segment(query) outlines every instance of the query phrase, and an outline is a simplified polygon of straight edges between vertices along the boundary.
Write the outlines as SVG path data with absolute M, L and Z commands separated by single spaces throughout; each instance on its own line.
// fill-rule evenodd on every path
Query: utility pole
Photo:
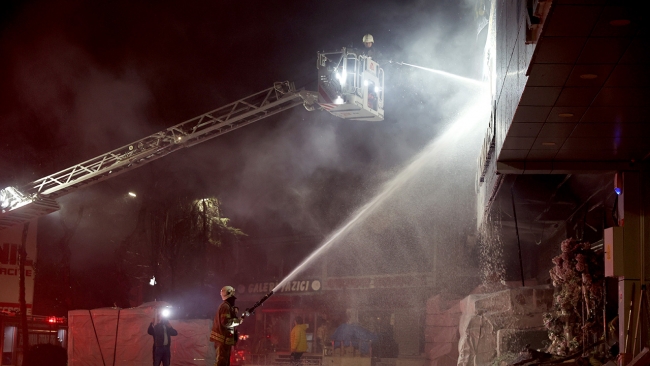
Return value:
M 27 319 L 27 313 L 26 298 L 25 294 L 26 290 L 25 281 L 25 264 L 27 255 L 26 246 L 27 236 L 29 229 L 29 222 L 26 222 L 23 228 L 19 259 L 19 269 L 20 273 L 19 280 L 19 296 L 21 320 L 22 336 L 22 341 L 23 363 L 25 363 L 29 344 L 29 339 Z

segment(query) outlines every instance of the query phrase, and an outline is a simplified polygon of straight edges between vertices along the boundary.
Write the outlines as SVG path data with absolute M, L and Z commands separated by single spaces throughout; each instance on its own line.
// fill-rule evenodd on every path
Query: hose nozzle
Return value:
M 245 317 L 252 315 L 257 307 L 261 306 L 269 297 L 273 295 L 274 291 L 271 291 L 263 297 L 251 307 L 246 309 L 242 314 L 242 318 Z

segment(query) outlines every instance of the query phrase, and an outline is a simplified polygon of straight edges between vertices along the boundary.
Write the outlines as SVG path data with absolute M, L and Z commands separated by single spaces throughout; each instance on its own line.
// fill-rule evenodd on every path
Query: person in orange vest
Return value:
M 291 354 L 291 365 L 296 366 L 301 364 L 301 358 L 303 353 L 307 351 L 307 347 L 306 330 L 308 328 L 308 324 L 303 324 L 303 320 L 301 316 L 296 316 L 293 327 L 290 334 Z

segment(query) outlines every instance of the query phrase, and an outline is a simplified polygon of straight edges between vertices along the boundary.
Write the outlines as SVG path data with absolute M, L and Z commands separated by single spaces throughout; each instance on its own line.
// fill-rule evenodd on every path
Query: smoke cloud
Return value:
M 274 81 L 290 80 L 307 89 L 316 89 L 315 51 L 360 45 L 363 34 L 372 33 L 385 60 L 401 61 L 477 79 L 480 75 L 482 46 L 477 42 L 471 3 L 448 1 L 400 1 L 366 4 L 293 2 L 292 6 L 252 2 L 218 4 L 209 2 L 142 4 L 120 1 L 102 5 L 62 1 L 39 1 L 12 10 L 13 17 L 2 28 L 1 52 L 10 56 L 4 62 L 2 95 L 12 95 L 1 104 L 1 118 L 9 124 L 0 161 L 7 170 L 1 181 L 12 184 L 34 180 L 271 86 Z M 322 112 L 310 112 L 297 108 L 172 155 L 131 172 L 61 198 L 62 212 L 43 218 L 39 238 L 45 245 L 60 236 L 60 221 L 71 221 L 83 206 L 83 217 L 71 242 L 74 267 L 80 270 L 111 258 L 111 252 L 132 229 L 142 200 L 125 198 L 128 190 L 163 199 L 171 195 L 218 196 L 231 223 L 254 238 L 316 234 L 326 237 L 384 188 L 416 155 L 451 126 L 466 107 L 477 101 L 477 89 L 432 73 L 386 62 L 386 121 L 374 123 L 341 120 Z M 408 184 L 349 238 L 345 245 L 357 254 L 368 253 L 374 271 L 395 272 L 411 266 L 421 271 L 431 267 L 434 250 L 447 251 L 440 243 L 463 241 L 473 226 L 474 155 L 480 145 L 481 126 L 434 156 Z M 312 248 L 302 248 L 286 255 L 284 267 L 296 266 Z M 392 269 L 386 264 L 395 260 L 400 263 Z

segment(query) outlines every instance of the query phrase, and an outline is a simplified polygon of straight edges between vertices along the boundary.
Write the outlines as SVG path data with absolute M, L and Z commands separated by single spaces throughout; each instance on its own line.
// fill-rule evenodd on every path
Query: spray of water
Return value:
M 454 74 L 443 71 L 424 67 L 410 64 L 402 62 L 396 62 L 396 64 L 408 66 L 419 69 L 438 74 L 452 79 L 458 81 L 460 81 L 466 84 L 472 85 L 477 87 L 481 87 L 485 84 L 483 82 L 470 78 L 464 77 Z
M 348 221 L 335 231 L 322 243 L 320 247 L 311 254 L 273 289 L 274 292 L 281 288 L 289 281 L 306 268 L 317 258 L 323 254 L 355 227 L 364 221 L 367 217 L 404 186 L 432 159 L 439 154 L 441 149 L 445 148 L 449 145 L 441 143 L 447 141 L 455 141 L 485 121 L 489 115 L 489 105 L 485 93 L 482 93 L 473 104 L 468 106 L 441 136 L 433 141 L 422 151 L 416 155 L 410 163 L 391 180 L 385 184 L 381 191 L 367 203 L 355 212 Z

